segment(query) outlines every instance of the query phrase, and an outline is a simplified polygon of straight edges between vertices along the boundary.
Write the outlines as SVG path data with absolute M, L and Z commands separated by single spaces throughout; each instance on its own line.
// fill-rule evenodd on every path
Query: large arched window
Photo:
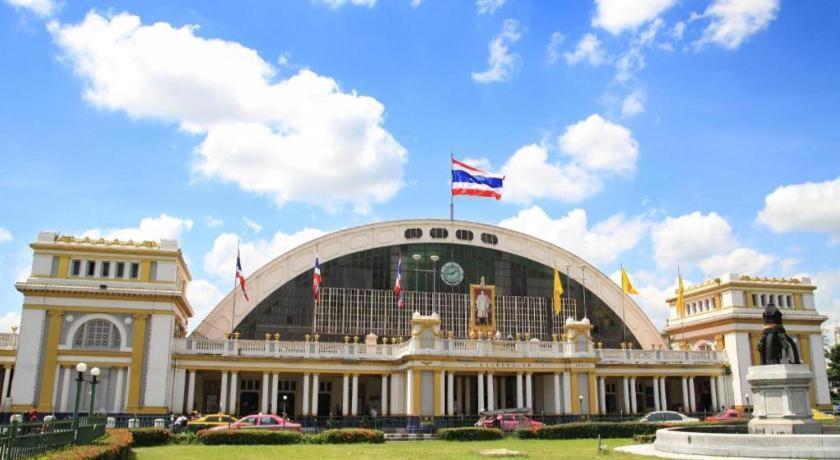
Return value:
M 105 319 L 93 319 L 86 322 L 76 331 L 73 342 L 73 346 L 79 348 L 119 349 L 121 344 L 121 335 L 119 329 L 112 322 Z

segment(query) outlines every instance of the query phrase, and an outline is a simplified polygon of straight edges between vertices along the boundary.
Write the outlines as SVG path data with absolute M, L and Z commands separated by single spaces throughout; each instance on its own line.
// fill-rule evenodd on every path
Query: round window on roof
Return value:
M 430 230 L 430 234 L 431 238 L 436 239 L 443 239 L 448 238 L 448 230 L 444 228 L 433 228 Z
M 482 233 L 481 236 L 481 241 L 484 243 L 494 245 L 498 244 L 498 237 L 495 235 L 487 233 Z
M 406 239 L 418 239 L 422 237 L 422 230 L 419 228 L 410 228 L 405 230 L 404 235 Z
M 456 238 L 461 240 L 472 241 L 473 239 L 473 232 L 468 230 L 466 230 L 460 229 L 456 231 Z

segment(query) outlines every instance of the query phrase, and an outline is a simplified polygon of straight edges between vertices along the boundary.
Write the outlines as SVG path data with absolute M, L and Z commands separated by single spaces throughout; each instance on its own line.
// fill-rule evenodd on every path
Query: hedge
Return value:
M 106 435 L 93 444 L 69 447 L 64 449 L 60 449 L 44 455 L 38 458 L 48 460 L 120 460 L 129 458 L 130 450 L 133 441 L 132 436 L 126 429 L 111 429 L 106 431 Z
M 377 430 L 353 428 L 335 429 L 326 430 L 310 438 L 311 442 L 317 444 L 336 444 L 359 443 L 383 443 L 385 439 L 382 431 Z
M 505 436 L 501 429 L 495 428 L 473 427 L 465 427 L 461 428 L 447 428 L 438 430 L 437 434 L 440 439 L 450 441 L 480 441 L 501 439 Z
M 535 430 L 517 430 L 516 436 L 523 439 L 573 439 L 596 438 L 631 438 L 637 435 L 653 434 L 659 429 L 666 426 L 656 424 L 635 422 L 576 422 L 558 425 L 544 426 Z
M 172 435 L 169 430 L 162 428 L 139 428 L 129 430 L 134 440 L 134 446 L 138 447 L 153 446 L 165 444 L 169 443 L 171 441 Z
M 306 439 L 302 433 L 291 431 L 263 431 L 257 430 L 244 429 L 240 430 L 203 430 L 198 432 L 197 436 L 199 443 L 210 445 L 270 445 L 293 444 L 305 443 Z

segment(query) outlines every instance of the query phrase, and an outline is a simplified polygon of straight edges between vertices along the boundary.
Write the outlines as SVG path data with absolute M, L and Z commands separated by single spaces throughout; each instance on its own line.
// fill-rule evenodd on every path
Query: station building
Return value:
M 335 232 L 302 245 L 272 260 L 247 277 L 247 301 L 240 288 L 230 292 L 205 318 L 195 318 L 186 296 L 191 275 L 176 241 L 140 242 L 79 238 L 42 231 L 34 243 L 31 277 L 15 285 L 23 295 L 21 330 L 0 336 L 2 411 L 70 412 L 75 399 L 75 366 L 79 361 L 103 370 L 94 403 L 95 410 L 109 413 L 162 414 L 171 412 L 286 413 L 296 418 L 316 416 L 472 416 L 487 409 L 524 408 L 543 415 L 631 414 L 667 408 L 692 413 L 749 406 L 750 388 L 745 378 L 748 366 L 758 363 L 754 345 L 762 331 L 762 307 L 772 300 L 784 311 L 785 326 L 814 374 L 809 401 L 815 408 L 831 407 L 820 327 L 827 317 L 818 314 L 809 278 L 780 279 L 728 273 L 684 290 L 685 309 L 677 309 L 676 298 L 669 299 L 670 311 L 665 328 L 659 331 L 629 295 L 597 268 L 560 247 L 511 230 L 472 222 L 441 220 L 406 220 L 371 224 Z M 316 304 L 311 290 L 315 253 L 321 261 L 321 300 Z M 556 268 L 565 292 L 556 314 L 552 299 Z M 405 305 L 400 309 L 393 288 L 399 265 Z M 81 407 L 88 407 L 90 393 L 83 393 Z M 192 334 L 187 335 L 189 321 L 199 322 Z

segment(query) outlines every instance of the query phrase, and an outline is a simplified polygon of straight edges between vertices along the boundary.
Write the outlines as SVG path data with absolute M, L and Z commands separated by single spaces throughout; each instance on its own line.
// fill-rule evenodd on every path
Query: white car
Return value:
M 656 411 L 646 414 L 639 422 L 657 423 L 679 423 L 700 422 L 698 418 L 689 417 L 680 413 L 672 411 Z

